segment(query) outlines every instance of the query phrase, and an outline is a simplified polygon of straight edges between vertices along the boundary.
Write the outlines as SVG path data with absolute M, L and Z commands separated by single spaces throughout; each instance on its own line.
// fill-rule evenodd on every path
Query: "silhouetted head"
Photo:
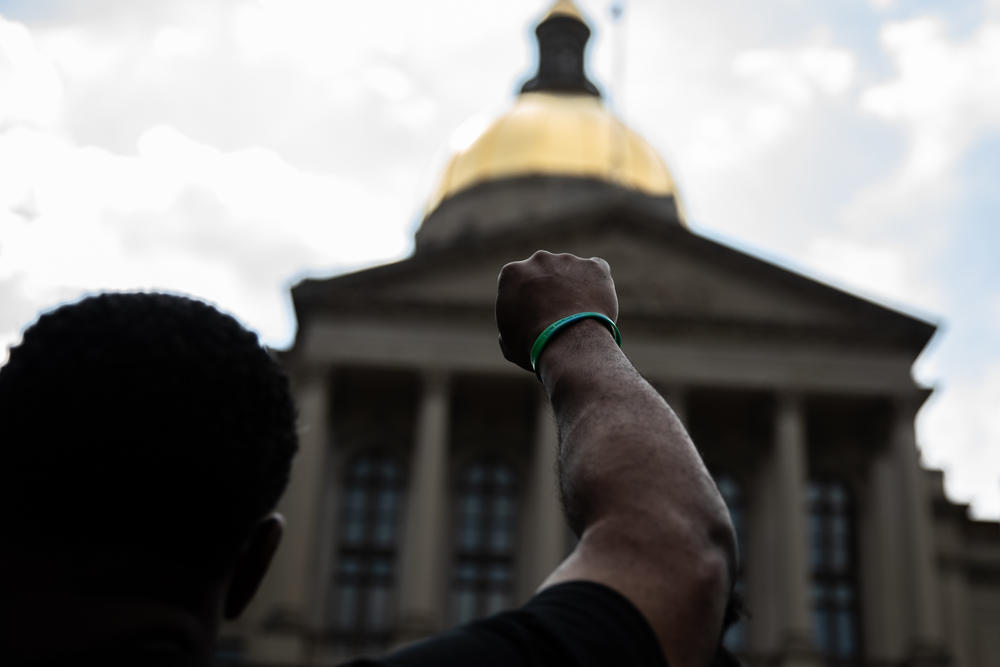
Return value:
M 233 584 L 247 588 L 220 602 L 229 616 L 237 614 L 252 594 L 281 534 L 281 521 L 270 514 L 288 483 L 292 458 L 297 446 L 294 409 L 286 376 L 253 334 L 232 318 L 197 300 L 162 294 L 117 293 L 91 297 L 44 314 L 28 329 L 0 373 L 0 502 L 5 509 L 2 540 L 6 543 L 3 580 L 12 586 L 58 586 L 80 594 L 143 596 L 195 609 L 204 604 L 206 589 Z M 239 562 L 249 555 L 254 572 L 242 572 Z

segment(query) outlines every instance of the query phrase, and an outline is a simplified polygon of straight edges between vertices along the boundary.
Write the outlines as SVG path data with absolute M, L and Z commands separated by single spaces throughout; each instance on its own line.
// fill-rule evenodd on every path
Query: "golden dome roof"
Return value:
M 529 92 L 520 94 L 512 109 L 492 123 L 468 148 L 455 154 L 447 165 L 437 189 L 429 202 L 428 213 L 449 196 L 480 182 L 525 175 L 560 175 L 596 178 L 652 195 L 664 196 L 677 194 L 673 179 L 665 164 L 653 148 L 605 108 L 599 98 L 593 95 L 540 92 Z
M 682 211 L 672 176 L 655 150 L 609 111 L 602 103 L 598 89 L 588 80 L 584 71 L 584 48 L 590 32 L 574 4 L 568 0 L 557 0 L 536 29 L 539 43 L 539 70 L 535 77 L 525 83 L 513 107 L 489 126 L 471 145 L 452 156 L 426 209 L 427 216 L 444 200 L 476 184 L 513 177 L 537 175 L 594 178 L 654 196 L 674 196 L 678 212 Z
M 557 0 L 544 17 L 543 21 L 557 15 L 562 15 L 571 17 L 576 19 L 580 22 L 584 22 L 583 17 L 579 10 L 571 0 Z

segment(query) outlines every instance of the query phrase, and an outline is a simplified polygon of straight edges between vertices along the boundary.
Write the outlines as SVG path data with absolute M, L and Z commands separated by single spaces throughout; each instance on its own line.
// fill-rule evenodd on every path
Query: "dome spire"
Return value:
M 581 93 L 600 97 L 599 89 L 585 76 L 584 55 L 590 31 L 578 9 L 571 0 L 558 0 L 535 29 L 539 51 L 539 65 L 537 74 L 522 86 L 521 93 L 534 92 Z

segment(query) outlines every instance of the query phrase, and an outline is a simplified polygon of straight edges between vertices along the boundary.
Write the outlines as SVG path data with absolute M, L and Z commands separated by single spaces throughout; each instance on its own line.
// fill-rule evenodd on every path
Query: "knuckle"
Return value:
M 498 275 L 498 282 L 503 282 L 510 279 L 511 275 L 520 270 L 523 265 L 523 261 L 518 261 L 516 262 L 509 262 L 502 267 Z

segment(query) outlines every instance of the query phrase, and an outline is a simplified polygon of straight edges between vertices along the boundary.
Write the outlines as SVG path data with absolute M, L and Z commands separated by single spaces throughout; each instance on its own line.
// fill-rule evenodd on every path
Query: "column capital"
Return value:
M 784 388 L 775 392 L 775 396 L 779 409 L 784 409 L 800 411 L 804 410 L 805 398 L 804 392 L 798 390 Z
M 425 394 L 433 392 L 447 392 L 450 388 L 453 373 L 449 370 L 437 368 L 426 368 L 419 371 Z

